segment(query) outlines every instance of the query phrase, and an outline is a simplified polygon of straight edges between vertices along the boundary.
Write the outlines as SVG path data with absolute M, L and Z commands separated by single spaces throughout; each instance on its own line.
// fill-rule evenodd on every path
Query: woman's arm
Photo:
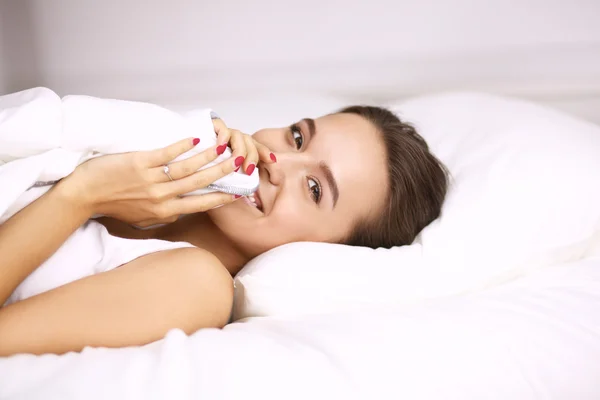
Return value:
M 80 349 L 87 345 L 104 346 L 140 345 L 161 338 L 170 328 L 182 328 L 188 333 L 202 327 L 220 327 L 228 321 L 232 300 L 232 279 L 228 272 L 214 256 L 201 249 L 180 249 L 144 256 L 112 271 L 85 278 L 0 309 L 0 356 L 21 352 L 63 352 Z M 0 300 L 2 304 L 25 278 L 55 252 L 78 227 L 99 211 L 96 199 L 103 198 L 103 205 L 125 215 L 135 215 L 139 218 L 166 217 L 183 212 L 196 212 L 230 201 L 231 195 L 213 193 L 192 198 L 161 201 L 147 196 L 148 187 L 156 190 L 145 166 L 136 166 L 141 155 L 126 153 L 93 159 L 53 188 L 0 226 Z M 220 170 L 221 164 L 183 179 L 184 190 L 212 181 L 234 169 L 227 163 L 227 168 Z M 190 139 L 167 148 L 164 156 L 161 151 L 144 153 L 148 157 L 165 156 L 163 163 L 188 150 L 191 143 Z M 206 163 L 201 154 L 179 163 Z
M 234 200 L 233 196 L 222 193 L 214 193 L 182 199 L 179 195 L 203 187 L 232 172 L 235 167 L 232 161 L 226 161 L 201 171 L 196 171 L 217 157 L 215 149 L 209 149 L 197 155 L 175 163 L 170 161 L 193 148 L 196 142 L 189 138 L 164 148 L 151 151 L 117 154 L 96 158 L 79 165 L 73 173 L 65 178 L 38 199 L 14 215 L 0 227 L 0 307 L 22 281 L 56 251 L 74 231 L 95 214 L 102 214 L 131 222 L 167 219 L 173 216 L 203 211 Z M 171 162 L 172 172 L 189 171 L 171 183 L 162 170 L 162 166 Z
M 93 214 L 86 204 L 78 200 L 74 193 L 69 193 L 60 182 L 37 200 L 20 211 L 0 226 L 0 306 L 5 303 L 8 298 L 20 283 L 58 249 L 74 231 L 89 219 Z
M 0 356 L 20 352 L 62 352 L 80 349 L 86 345 L 117 346 L 143 344 L 161 337 L 168 329 L 178 327 L 190 332 L 201 327 L 218 327 L 226 323 L 232 303 L 232 283 L 228 272 L 214 256 L 200 249 L 181 249 L 144 256 L 115 270 L 83 279 L 0 309 Z M 244 155 L 223 162 L 202 170 L 197 171 L 217 157 L 216 146 L 184 160 L 172 162 L 198 143 L 190 138 L 158 150 L 109 155 L 89 160 L 41 197 L 0 225 L 0 306 L 20 283 L 59 248 L 72 233 L 92 215 L 101 214 L 135 223 L 204 211 L 235 200 L 234 196 L 223 193 L 211 193 L 199 196 L 180 196 L 203 187 L 232 172 L 238 167 L 237 160 L 246 154 L 246 149 L 237 151 Z M 173 181 L 163 173 L 164 164 L 169 164 Z
M 79 280 L 0 309 L 0 357 L 18 353 L 61 353 L 80 350 L 87 346 L 118 347 L 145 344 L 162 338 L 169 329 L 180 328 L 189 334 L 203 327 L 221 327 L 227 323 L 231 310 L 233 298 L 232 279 L 225 267 L 209 252 L 195 248 L 183 248 L 155 253 L 141 257 L 116 269 Z

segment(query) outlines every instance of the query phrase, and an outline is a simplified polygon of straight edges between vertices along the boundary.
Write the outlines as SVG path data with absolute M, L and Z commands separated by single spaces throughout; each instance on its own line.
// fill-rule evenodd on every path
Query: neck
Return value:
M 182 216 L 178 221 L 157 229 L 152 232 L 152 237 L 158 239 L 173 241 L 185 241 L 210 252 L 216 256 L 224 265 L 233 276 L 250 260 L 250 257 L 244 254 L 212 221 L 206 213 L 199 213 L 197 214 Z

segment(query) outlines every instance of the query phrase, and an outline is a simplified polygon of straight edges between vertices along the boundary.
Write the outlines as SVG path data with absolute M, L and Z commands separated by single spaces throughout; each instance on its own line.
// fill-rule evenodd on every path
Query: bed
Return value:
M 600 208 L 600 127 L 545 107 L 515 99 L 476 93 L 452 93 L 420 97 L 387 105 L 402 117 L 414 123 L 452 173 L 451 187 L 441 218 L 426 228 L 412 245 L 389 250 L 375 250 L 317 243 L 298 243 L 279 247 L 251 261 L 237 276 L 233 322 L 221 330 L 207 329 L 189 336 L 172 329 L 163 340 L 141 347 L 118 349 L 87 348 L 82 352 L 63 355 L 19 355 L 0 359 L 0 399 L 97 398 L 208 398 L 212 399 L 263 398 L 377 398 L 460 399 L 599 398 L 600 390 Z M 295 107 L 293 113 L 317 114 L 336 105 L 328 100 Z M 309 262 L 315 251 L 319 252 L 320 263 Z M 281 111 L 276 118 L 295 118 Z M 247 117 L 246 124 L 259 123 Z
M 171 331 L 163 341 L 145 347 L 116 350 L 88 348 L 80 354 L 34 356 L 24 355 L 0 360 L 1 377 L 0 399 L 86 398 L 169 399 L 307 398 L 520 399 L 597 399 L 599 394 L 600 355 L 600 259 L 590 259 L 555 267 L 486 292 L 412 308 L 393 307 L 379 308 L 354 314 L 338 314 L 292 318 L 256 318 L 229 325 L 223 330 L 206 330 L 187 337 L 180 331 Z

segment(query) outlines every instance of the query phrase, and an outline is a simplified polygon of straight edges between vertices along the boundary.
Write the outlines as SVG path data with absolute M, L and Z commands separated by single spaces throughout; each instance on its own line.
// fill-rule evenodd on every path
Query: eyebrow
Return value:
M 329 166 L 325 162 L 321 161 L 319 164 L 319 167 L 325 177 L 333 196 L 333 209 L 336 205 L 339 197 L 339 189 L 335 178 Z M 303 120 L 307 125 L 309 130 L 311 141 L 315 136 L 317 132 L 316 125 L 314 120 L 310 118 L 304 118 Z
M 337 183 L 333 174 L 331 170 L 327 164 L 322 161 L 319 164 L 320 169 L 325 176 L 328 184 L 333 195 L 333 208 L 335 208 L 337 202 L 339 197 L 339 191 Z
M 311 134 L 311 140 L 316 134 L 316 128 L 315 121 L 311 118 L 304 118 L 303 121 L 308 125 L 310 136 Z

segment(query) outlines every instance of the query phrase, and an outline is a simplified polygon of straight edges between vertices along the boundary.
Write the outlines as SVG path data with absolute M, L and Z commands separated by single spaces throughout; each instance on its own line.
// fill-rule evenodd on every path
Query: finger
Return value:
M 220 163 L 204 169 L 181 179 L 175 180 L 163 184 L 165 189 L 160 189 L 166 199 L 168 198 L 192 192 L 198 189 L 204 188 L 215 181 L 233 172 L 239 167 L 234 158 L 229 158 Z
M 229 129 L 221 119 L 213 119 L 212 121 L 215 132 L 217 135 L 217 145 L 216 150 L 218 155 L 223 153 L 227 147 L 227 143 L 230 141 L 231 133 Z
M 206 211 L 227 204 L 231 203 L 241 198 L 241 196 L 228 194 L 219 192 L 207 193 L 209 194 L 189 196 L 176 199 L 173 200 L 173 210 L 180 214 L 189 214 Z
M 233 130 L 231 135 L 230 144 L 233 151 L 231 158 L 234 162 L 236 168 L 241 166 L 243 164 L 247 154 L 247 151 L 244 139 L 244 134 L 237 130 Z
M 262 162 L 269 163 L 273 163 L 277 162 L 275 155 L 268 147 L 252 138 L 252 140 L 256 149 L 258 153 L 259 159 Z
M 247 154 L 243 165 L 243 169 L 247 175 L 251 175 L 255 168 L 258 161 L 258 152 L 255 145 L 253 140 L 252 140 L 251 136 L 247 135 L 243 135 L 245 145 Z
M 175 162 L 169 164 L 169 173 L 174 180 L 183 178 L 193 174 L 209 163 L 215 160 L 218 156 L 215 145 L 191 157 Z M 152 169 L 152 173 L 154 177 L 153 181 L 158 183 L 161 182 L 167 182 L 170 180 L 164 171 L 164 166 L 160 166 Z
M 195 147 L 200 142 L 200 138 L 188 138 L 179 141 L 166 147 L 154 150 L 140 152 L 145 161 L 146 167 L 155 167 L 167 164 L 179 156 L 185 153 Z

